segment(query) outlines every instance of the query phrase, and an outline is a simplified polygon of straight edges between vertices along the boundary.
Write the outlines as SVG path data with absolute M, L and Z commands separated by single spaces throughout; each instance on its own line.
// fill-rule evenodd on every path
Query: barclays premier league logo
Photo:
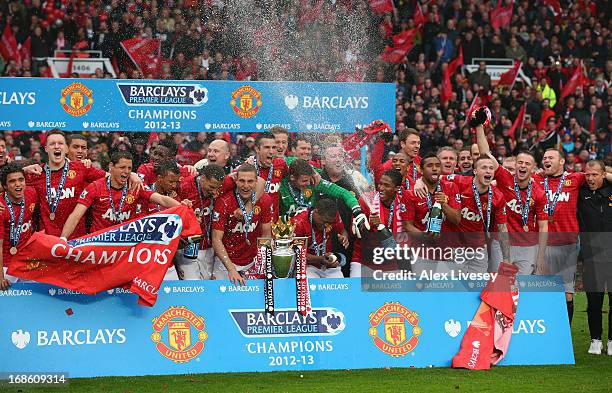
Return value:
M 168 244 L 180 235 L 182 228 L 182 222 L 180 216 L 173 214 L 155 214 L 125 224 L 116 228 L 97 235 L 72 240 L 68 243 L 74 247 L 85 244 L 90 245 L 111 245 L 118 246 L 135 245 L 138 243 L 161 244 Z
M 195 107 L 203 105 L 209 101 L 208 89 L 199 84 L 189 83 L 178 83 L 174 84 L 158 83 L 117 83 L 117 86 L 126 104 L 130 106 L 170 106 Z
M 346 328 L 345 318 L 344 314 L 339 310 L 332 308 L 315 308 L 307 315 L 302 315 L 294 309 L 276 309 L 274 315 L 267 314 L 264 310 L 229 310 L 233 319 L 243 336 L 248 337 L 276 337 L 303 336 L 332 336 L 340 333 Z

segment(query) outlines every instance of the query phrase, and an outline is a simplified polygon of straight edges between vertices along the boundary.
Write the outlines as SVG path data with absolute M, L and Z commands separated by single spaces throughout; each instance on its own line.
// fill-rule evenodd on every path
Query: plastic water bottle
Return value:
M 199 243 L 202 238 L 201 234 L 196 236 L 192 236 L 184 239 L 188 244 L 184 249 L 183 254 L 184 257 L 190 259 L 197 259 L 199 252 Z

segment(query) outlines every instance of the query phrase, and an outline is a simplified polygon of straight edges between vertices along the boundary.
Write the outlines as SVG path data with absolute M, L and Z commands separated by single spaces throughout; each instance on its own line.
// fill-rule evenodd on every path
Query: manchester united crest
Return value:
M 312 196 L 312 190 L 308 189 L 307 188 L 304 192 L 304 197 L 309 198 Z
M 232 93 L 232 98 L 230 103 L 235 113 L 239 116 L 245 118 L 250 118 L 256 115 L 262 105 L 261 97 L 261 93 L 249 85 L 243 85 Z
M 261 211 L 260 207 L 259 206 L 255 206 L 253 210 L 255 215 L 258 215 Z
M 70 179 L 74 179 L 76 176 L 76 171 L 74 170 L 69 170 L 67 176 Z
M 386 303 L 369 316 L 369 321 L 371 326 L 368 331 L 373 340 L 375 346 L 383 352 L 393 357 L 398 357 L 403 356 L 413 351 L 418 344 L 422 331 L 418 324 L 419 322 L 418 315 L 414 312 L 408 309 L 398 302 L 390 302 Z
M 131 194 L 128 194 L 126 198 L 126 203 L 129 204 L 133 204 L 135 200 L 135 196 Z
M 61 91 L 61 95 L 60 102 L 64 110 L 69 114 L 76 117 L 84 115 L 90 110 L 93 103 L 93 91 L 80 82 L 73 82 Z
M 198 356 L 204 348 L 204 342 L 208 339 L 208 335 L 205 331 L 205 325 L 204 318 L 195 314 L 184 306 L 170 307 L 158 317 L 153 319 L 153 331 L 151 338 L 160 354 L 176 363 L 182 363 L 187 362 Z

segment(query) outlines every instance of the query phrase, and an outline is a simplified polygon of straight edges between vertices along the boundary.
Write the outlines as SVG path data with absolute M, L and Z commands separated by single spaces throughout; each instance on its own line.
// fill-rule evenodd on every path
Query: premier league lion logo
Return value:
M 161 242 L 168 243 L 172 240 L 177 237 L 180 230 L 181 224 L 180 219 L 175 216 L 169 216 L 167 221 L 158 228 L 158 230 L 161 235 Z

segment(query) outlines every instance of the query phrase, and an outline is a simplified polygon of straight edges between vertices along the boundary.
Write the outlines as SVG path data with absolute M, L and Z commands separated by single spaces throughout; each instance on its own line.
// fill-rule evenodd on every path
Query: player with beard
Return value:
M 373 206 L 376 199 L 374 193 L 370 192 L 362 194 L 359 199 L 359 204 L 364 214 L 367 218 L 372 231 L 377 231 L 378 226 L 382 224 L 395 236 L 401 232 L 400 214 L 402 210 L 402 198 L 400 192 L 403 181 L 403 177 L 399 171 L 395 169 L 389 169 L 383 173 L 377 187 L 377 191 L 379 194 L 379 202 L 377 206 Z M 364 240 L 360 239 L 356 239 L 353 250 L 350 267 L 350 277 L 372 277 L 374 270 L 385 269 L 385 266 L 377 265 L 372 262 L 371 258 L 362 258 L 362 248 Z M 395 265 L 388 267 L 394 269 Z
M 88 185 L 81 194 L 73 211 L 66 220 L 61 233 L 61 238 L 68 238 L 73 232 L 87 211 L 91 206 L 92 222 L 91 232 L 95 232 L 137 217 L 137 205 L 147 201 L 161 205 L 166 208 L 177 206 L 180 203 L 170 197 L 159 194 L 147 188 L 128 189 L 129 179 L 132 169 L 132 157 L 129 152 L 117 151 L 112 154 L 109 169 L 110 176 L 99 179 Z
M 452 182 L 457 185 L 461 199 L 461 220 L 459 224 L 463 247 L 482 250 L 488 244 L 492 227 L 496 228 L 498 232 L 503 261 L 510 261 L 510 247 L 506 222 L 505 199 L 501 191 L 491 184 L 494 177 L 494 164 L 489 156 L 481 156 L 474 164 L 474 177 L 455 175 L 443 176 L 443 180 Z M 475 257 L 467 262 L 467 267 L 460 268 L 470 273 L 486 273 L 488 266 L 488 258 L 487 253 L 476 253 Z M 414 192 L 421 197 L 426 197 L 425 184 L 421 181 L 416 182 Z
M 144 184 L 152 184 L 155 180 L 156 176 L 154 166 L 162 162 L 170 160 L 175 162 L 177 157 L 178 147 L 170 137 L 167 138 L 159 142 L 157 146 L 152 151 L 150 154 L 151 161 L 145 164 L 143 164 L 137 169 L 137 173 L 142 177 Z M 197 172 L 194 167 L 187 165 L 185 166 L 180 166 L 180 175 L 182 179 L 190 176 L 196 175 Z
M 577 242 L 579 227 L 576 212 L 580 188 L 585 182 L 585 175 L 581 172 L 568 173 L 564 171 L 565 159 L 562 153 L 552 148 L 545 151 L 542 161 L 544 174 L 537 174 L 533 177 L 544 189 L 547 199 L 547 207 L 549 232 L 548 245 L 545 256 L 548 268 L 550 274 L 563 276 L 569 322 L 573 320 L 573 298 L 578 251 Z M 612 174 L 606 173 L 606 179 L 612 182 Z
M 230 173 L 239 165 L 234 159 L 230 157 L 230 146 L 228 142 L 224 140 L 218 139 L 213 141 L 209 144 L 206 158 L 199 161 L 193 166 L 198 170 L 209 164 L 214 164 L 223 168 L 226 174 Z
M 272 205 L 269 194 L 263 194 L 260 199 L 256 199 L 257 169 L 252 165 L 245 163 L 239 167 L 236 173 L 236 186 L 234 192 L 229 192 L 217 199 L 213 212 L 212 237 L 212 246 L 216 255 L 213 273 L 216 279 L 228 279 L 235 284 L 245 285 L 244 275 L 258 278 L 261 267 L 256 265 L 257 237 L 271 237 L 271 219 Z M 234 213 L 236 209 L 240 209 L 242 213 L 241 217 L 237 218 Z
M 41 166 L 36 164 L 24 168 L 27 183 L 36 190 L 41 201 L 40 210 L 41 228 L 48 234 L 56 236 L 60 235 L 65 222 L 76 206 L 80 194 L 88 185 L 97 180 L 105 177 L 106 172 L 92 167 L 87 167 L 79 160 L 70 160 L 66 157 L 68 150 L 65 134 L 61 131 L 56 129 L 48 132 L 46 136 L 45 149 L 49 161 Z M 72 237 L 79 237 L 86 234 L 85 221 L 79 221 L 72 233 Z M 137 176 L 133 175 L 130 181 L 141 183 Z
M 308 237 L 309 239 L 307 258 L 307 274 L 308 278 L 344 278 L 340 265 L 346 258 L 344 254 L 332 252 L 332 229 L 338 240 L 345 249 L 348 245 L 348 235 L 338 213 L 338 209 L 335 201 L 329 198 L 323 198 L 318 200 L 313 208 L 303 211 L 292 218 L 291 220 L 295 225 L 295 237 Z
M 191 201 L 194 212 L 200 223 L 203 236 L 199 244 L 199 249 L 197 259 L 191 259 L 177 254 L 177 258 L 176 262 L 181 278 L 186 280 L 203 279 L 211 279 L 213 271 L 214 257 L 214 253 L 211 240 L 212 216 L 215 201 L 224 186 L 225 172 L 221 166 L 213 164 L 209 164 L 198 171 L 199 175 L 195 177 L 191 177 L 183 181 L 180 185 L 178 193 L 179 200 L 187 200 Z
M 532 179 L 532 174 L 536 168 L 536 162 L 532 153 L 525 151 L 519 153 L 515 160 L 516 170 L 515 175 L 498 163 L 491 154 L 484 130 L 483 125 L 477 125 L 476 130 L 477 140 L 480 151 L 491 158 L 494 167 L 497 186 L 505 197 L 507 209 L 507 218 L 510 241 L 510 259 L 518 268 L 518 274 L 525 274 L 529 275 L 533 273 L 543 274 L 547 271 L 544 259 L 548 235 L 548 223 L 546 209 L 547 200 L 543 188 Z M 499 265 L 491 266 L 492 271 L 497 272 Z
M 16 163 L 8 163 L 0 171 L 0 182 L 5 190 L 0 196 L 0 203 L 3 229 L 0 250 L 0 290 L 6 290 L 10 283 L 15 283 L 18 279 L 7 274 L 6 271 L 11 262 L 12 257 L 22 248 L 34 232 L 33 223 L 33 214 L 39 201 L 38 195 L 33 188 L 26 186 L 26 181 L 24 172 L 20 165 Z
M 442 168 L 439 151 L 437 155 L 430 154 L 421 159 L 421 182 L 427 187 L 427 193 L 424 198 L 419 196 L 412 190 L 405 191 L 403 202 L 406 210 L 400 214 L 405 230 L 411 234 L 412 239 L 411 243 L 418 244 L 425 244 L 429 250 L 442 249 L 442 245 L 455 248 L 461 244 L 456 240 L 457 226 L 461 220 L 460 210 L 461 206 L 461 199 L 456 185 L 451 182 L 441 182 Z M 417 259 L 412 270 L 419 275 L 425 270 L 430 272 L 455 270 L 451 260 L 445 263 L 443 255 L 428 252 L 425 257 Z M 441 204 L 443 215 L 443 220 L 440 239 L 432 240 L 421 235 L 426 232 L 427 224 L 432 207 L 437 202 Z
M 408 167 L 403 188 L 406 189 L 413 187 L 414 183 L 420 176 L 418 169 L 420 162 L 419 152 L 421 143 L 419 134 L 415 129 L 408 128 L 398 134 L 401 150 L 406 155 L 408 162 Z M 392 160 L 387 160 L 384 164 L 382 162 L 385 146 L 385 133 L 384 136 L 380 136 L 373 149 L 371 159 L 371 168 L 373 172 L 375 183 L 377 184 L 383 172 L 393 167 Z
M 466 176 L 473 176 L 473 162 L 471 154 L 470 148 L 464 147 L 458 154 L 458 164 L 459 174 Z
M 68 152 L 68 158 L 72 161 L 79 161 L 83 162 L 85 159 L 91 163 L 88 159 L 88 144 L 87 139 L 84 135 L 80 134 L 72 134 L 67 136 Z
M 304 160 L 296 159 L 289 167 L 288 176 L 282 179 L 280 190 L 280 215 L 288 219 L 304 210 L 310 209 L 319 197 L 326 196 L 338 200 L 342 200 L 351 211 L 353 216 L 353 232 L 357 237 L 361 237 L 362 230 L 370 228 L 367 222 L 367 217 L 363 214 L 358 202 L 354 195 L 349 191 L 315 175 L 314 169 Z M 315 186 L 312 185 L 314 176 L 315 182 Z
M 441 163 L 441 175 L 449 175 L 455 173 L 457 165 L 457 153 L 453 148 L 448 146 L 443 147 L 439 148 L 436 154 L 439 159 Z

